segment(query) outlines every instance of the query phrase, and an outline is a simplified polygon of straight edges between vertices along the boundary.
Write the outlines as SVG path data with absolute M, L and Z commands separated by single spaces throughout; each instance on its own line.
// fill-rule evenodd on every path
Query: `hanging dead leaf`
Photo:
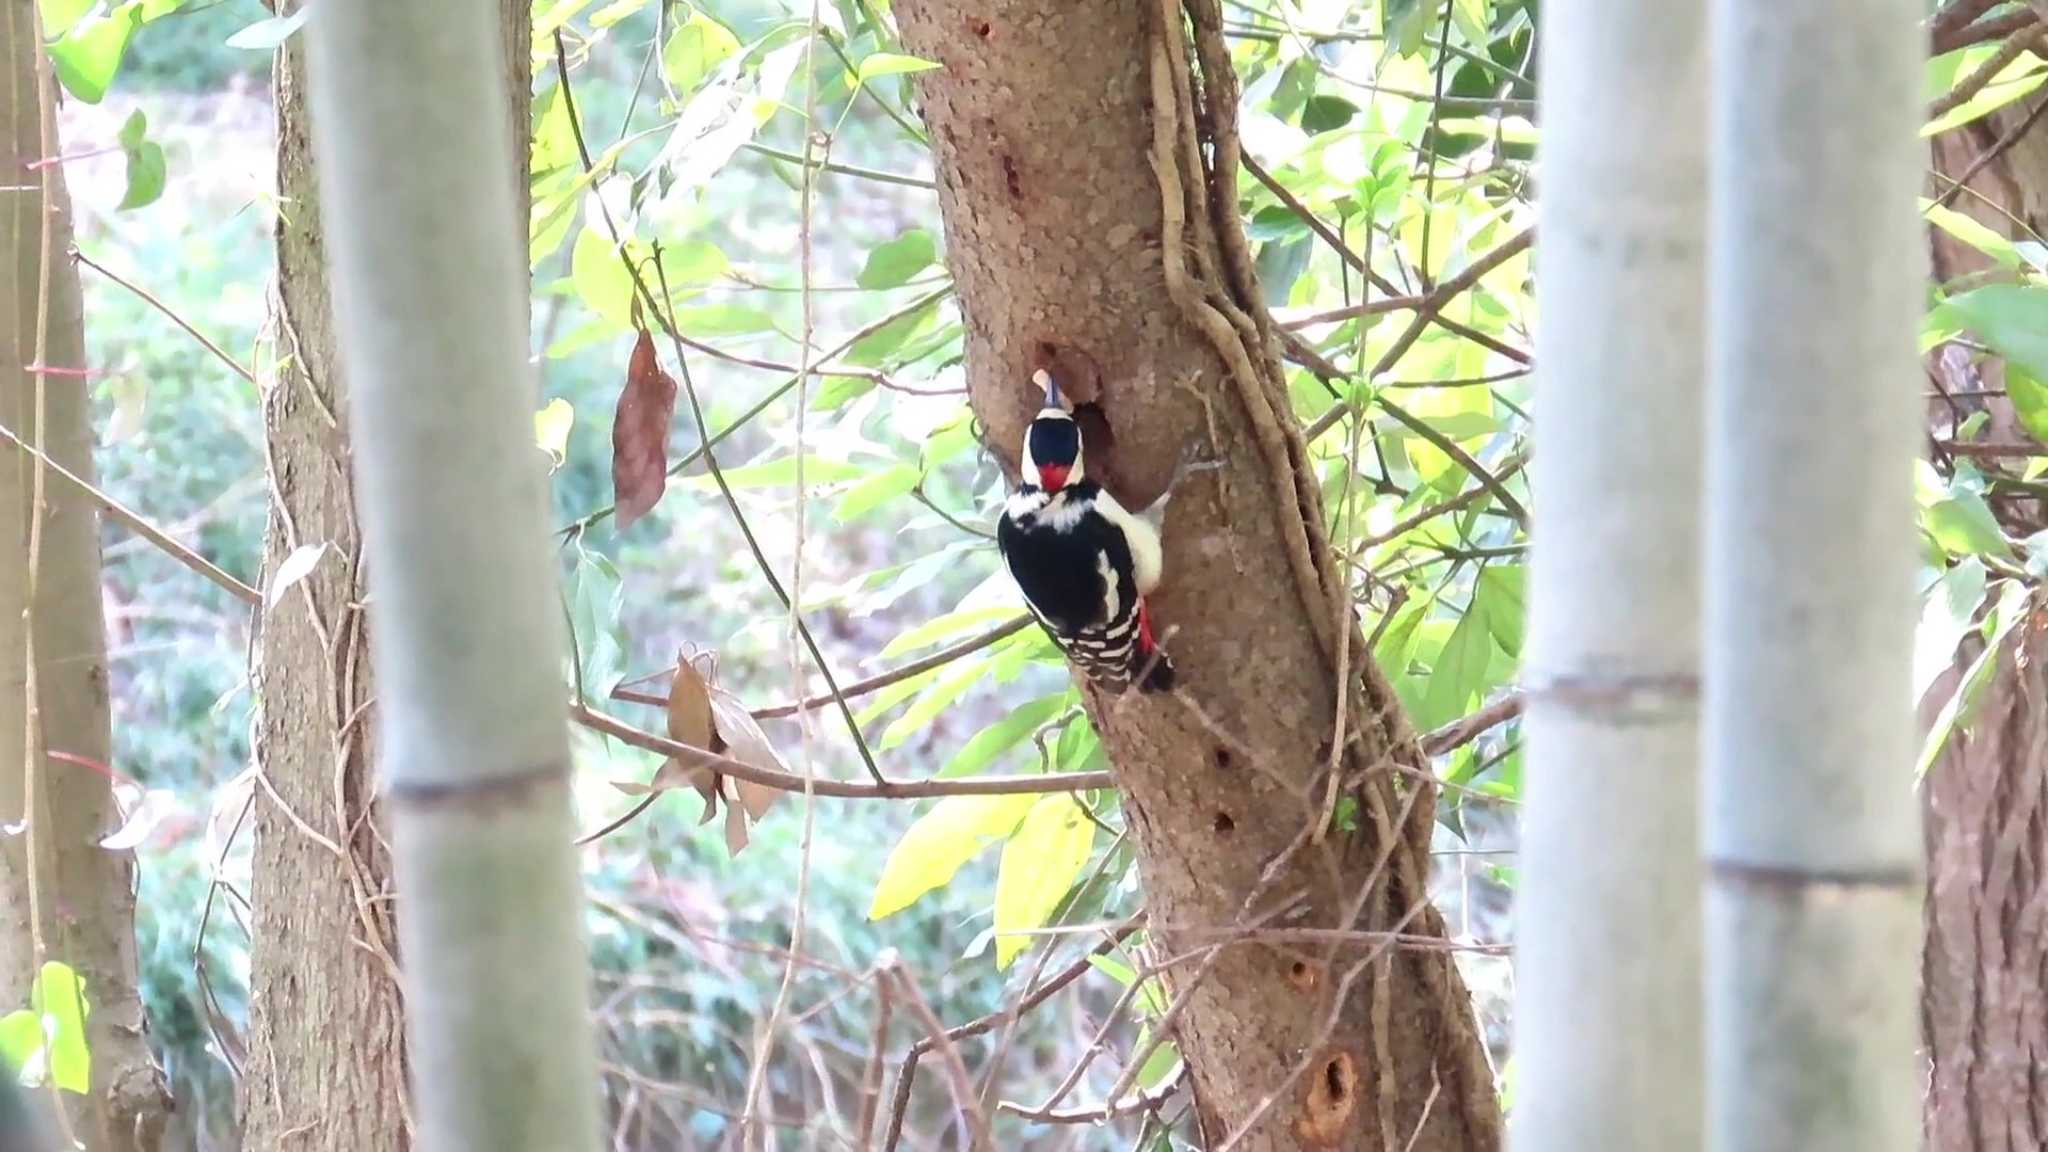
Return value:
M 667 703 L 667 728 L 670 739 L 690 746 L 715 751 L 714 742 L 716 732 L 710 686 L 686 655 L 679 655 Z
M 665 490 L 667 475 L 667 442 L 676 400 L 676 382 L 659 365 L 652 333 L 641 327 L 629 361 L 627 377 L 615 414 L 612 465 L 617 527 L 621 532 L 656 505 Z
M 726 811 L 725 830 L 725 837 L 729 855 L 736 856 L 747 846 L 749 839 L 746 814 L 739 805 L 729 804 Z
M 710 691 L 709 700 L 718 736 L 725 746 L 724 753 L 733 759 L 764 770 L 787 772 L 787 767 L 745 705 L 732 693 L 713 687 Z M 734 797 L 752 819 L 760 820 L 782 796 L 781 791 L 770 786 L 732 779 Z

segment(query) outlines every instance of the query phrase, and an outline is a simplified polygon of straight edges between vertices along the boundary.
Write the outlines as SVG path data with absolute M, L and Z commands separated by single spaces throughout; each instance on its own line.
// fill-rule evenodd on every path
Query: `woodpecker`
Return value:
M 1027 428 L 1022 448 L 1021 485 L 1007 500 L 997 528 L 998 546 L 1032 613 L 1068 657 L 1089 679 L 1118 692 L 1136 681 L 1143 692 L 1167 691 L 1174 685 L 1174 667 L 1154 635 L 1146 598 L 1160 580 L 1162 559 L 1159 534 L 1151 524 L 1127 511 L 1113 496 L 1085 476 L 1081 431 L 1062 403 L 1056 382 L 1041 368 L 1032 378 L 1046 393 L 1045 405 Z

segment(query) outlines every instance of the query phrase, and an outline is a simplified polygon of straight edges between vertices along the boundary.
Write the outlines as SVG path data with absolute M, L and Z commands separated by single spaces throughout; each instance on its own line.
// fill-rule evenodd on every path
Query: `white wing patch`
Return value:
M 1134 584 L 1141 595 L 1151 592 L 1157 585 L 1161 575 L 1162 563 L 1161 543 L 1157 532 L 1148 521 L 1131 514 L 1105 490 L 1093 502 L 1105 517 L 1120 529 L 1128 542 L 1132 557 Z
M 1104 591 L 1104 614 L 1101 619 L 1105 622 L 1112 622 L 1119 619 L 1121 607 L 1118 582 L 1115 570 L 1107 551 L 1098 551 L 1096 568 L 1103 581 Z

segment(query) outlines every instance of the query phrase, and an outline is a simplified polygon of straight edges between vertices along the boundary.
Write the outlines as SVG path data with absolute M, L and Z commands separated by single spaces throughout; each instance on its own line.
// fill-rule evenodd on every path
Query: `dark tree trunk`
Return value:
M 1214 0 L 1193 0 L 1197 42 L 1188 44 L 1178 8 L 1144 0 L 1095 2 L 899 0 L 896 11 L 908 50 L 944 65 L 920 77 L 952 267 L 966 321 L 970 395 L 992 451 L 1013 471 L 1022 429 L 1040 399 L 1030 372 L 1051 365 L 1082 408 L 1090 471 L 1134 508 L 1164 490 L 1185 445 L 1195 444 L 1228 462 L 1176 492 L 1165 532 L 1166 578 L 1154 605 L 1181 676 L 1177 695 L 1089 699 L 1124 796 L 1157 951 L 1174 955 L 1286 912 L 1288 925 L 1442 936 L 1445 928 L 1425 892 L 1434 790 L 1412 782 L 1430 770 L 1391 691 L 1365 651 L 1332 550 L 1237 216 L 1236 92 Z M 1253 1123 L 1242 1148 L 1494 1149 L 1502 1142 L 1495 1085 L 1461 978 L 1444 950 L 1373 953 L 1365 943 L 1291 950 L 1250 939 L 1173 970 L 1170 988 L 1189 997 L 1176 1028 L 1209 1144 Z M 1356 826 L 1316 841 L 1341 698 L 1345 738 L 1337 772 L 1359 802 Z

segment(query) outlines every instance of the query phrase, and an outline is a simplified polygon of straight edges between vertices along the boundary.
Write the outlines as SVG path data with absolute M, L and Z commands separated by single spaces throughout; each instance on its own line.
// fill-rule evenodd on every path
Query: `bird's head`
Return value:
M 1026 429 L 1022 455 L 1022 474 L 1024 484 L 1053 493 L 1080 481 L 1084 476 L 1082 443 L 1079 427 L 1062 402 L 1057 383 L 1047 371 L 1040 369 L 1033 373 L 1033 381 L 1046 391 L 1045 404 Z

